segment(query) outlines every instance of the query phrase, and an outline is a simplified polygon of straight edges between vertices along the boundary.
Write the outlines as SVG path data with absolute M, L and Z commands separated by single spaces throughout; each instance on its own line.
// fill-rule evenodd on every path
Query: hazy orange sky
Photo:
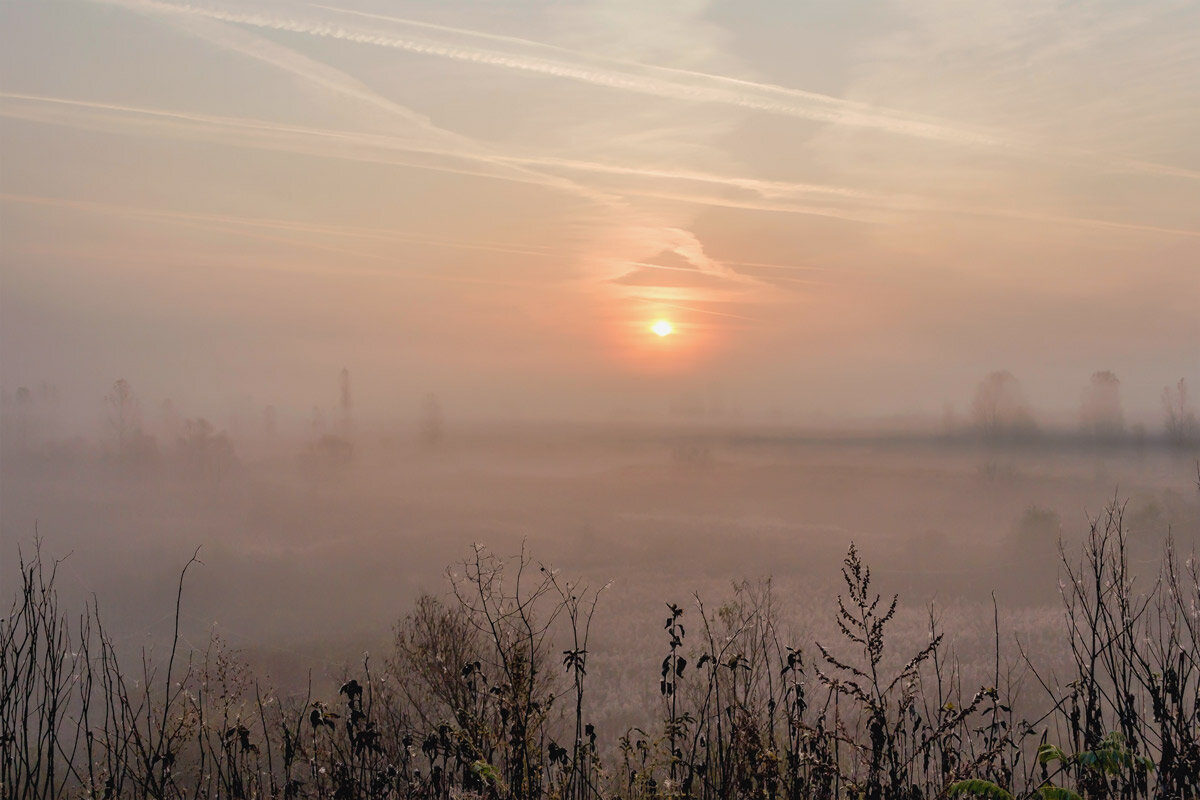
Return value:
M 452 411 L 500 416 L 657 414 L 685 397 L 793 421 L 963 409 L 986 371 L 1011 369 L 1038 410 L 1069 415 L 1093 370 L 1116 371 L 1131 418 L 1155 422 L 1161 388 L 1183 376 L 1200 385 L 1200 3 L 1039 0 L 814 0 L 511 2 L 333 0 L 323 3 L 4 0 L 0 3 L 0 377 L 6 390 L 51 380 L 91 405 L 121 375 L 151 401 L 170 396 L 194 414 L 236 398 L 298 410 L 336 402 L 337 371 L 348 366 L 363 413 L 410 412 L 431 391 Z M 649 331 L 658 318 L 674 323 L 671 337 Z

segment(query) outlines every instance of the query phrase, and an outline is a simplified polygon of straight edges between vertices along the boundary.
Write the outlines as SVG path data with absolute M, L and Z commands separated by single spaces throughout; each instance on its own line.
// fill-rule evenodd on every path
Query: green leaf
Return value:
M 1084 800 L 1079 794 L 1069 789 L 1050 785 L 1046 785 L 1039 788 L 1038 792 L 1042 800 Z
M 1052 744 L 1044 743 L 1039 746 L 1037 753 L 1038 757 L 1038 762 L 1043 765 L 1051 761 L 1060 761 L 1064 763 L 1069 763 L 1070 759 L 1066 753 L 1060 748 Z
M 974 797 L 984 798 L 988 800 L 1012 800 L 1012 795 L 1006 790 L 994 783 L 980 779 L 965 779 L 952 784 L 947 791 L 947 796 L 955 797 L 964 795 Z

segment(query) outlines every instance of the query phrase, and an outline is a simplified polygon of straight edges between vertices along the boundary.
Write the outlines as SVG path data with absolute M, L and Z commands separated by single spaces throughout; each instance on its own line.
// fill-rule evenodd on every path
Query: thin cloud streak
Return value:
M 694 80 L 737 91 L 761 93 L 767 96 L 815 104 L 805 113 L 804 107 L 798 106 L 791 110 L 790 115 L 827 122 L 838 122 L 865 127 L 879 127 L 894 133 L 941 140 L 959 139 L 970 142 L 994 144 L 1000 142 L 992 134 L 960 128 L 947 121 L 913 114 L 873 104 L 850 100 L 826 94 L 694 70 L 647 64 L 601 56 L 543 42 L 517 37 L 507 36 L 315 3 L 309 3 L 311 7 L 333 12 L 446 34 L 461 36 L 477 42 L 488 42 L 530 49 L 590 63 L 612 65 L 650 74 Z M 846 115 L 842 117 L 820 108 L 833 109 Z M 757 110 L 769 109 L 746 105 Z
M 705 309 L 644 297 L 636 297 L 634 298 L 644 303 L 653 305 L 657 307 L 670 308 L 686 311 L 693 313 L 729 318 L 758 323 L 761 320 L 751 317 L 725 312 L 716 311 Z
M 722 104 L 815 121 L 873 129 L 899 135 L 944 142 L 984 146 L 1003 146 L 1004 140 L 992 134 L 971 131 L 942 122 L 820 94 L 704 73 L 643 65 L 624 64 L 563 50 L 561 58 L 550 58 L 526 51 L 489 49 L 470 42 L 475 33 L 465 34 L 460 30 L 426 25 L 422 27 L 469 36 L 466 43 L 447 42 L 444 38 L 394 35 L 300 18 L 146 0 L 94 0 L 140 10 L 200 16 L 231 23 L 359 43 L 574 80 L 598 86 L 676 100 Z M 409 21 L 393 18 L 395 24 L 405 25 Z M 524 45 L 539 45 L 516 39 Z
M 952 122 L 812 92 L 702 72 L 609 59 L 539 42 L 311 3 L 312 8 L 387 22 L 399 26 L 464 38 L 464 42 L 396 35 L 313 20 L 149 0 L 92 0 L 136 9 L 203 17 L 250 26 L 335 39 L 564 78 L 613 89 L 692 102 L 717 103 L 820 122 L 870 129 L 921 139 L 1004 150 L 1035 158 L 1056 157 L 1101 164 L 1118 171 L 1200 180 L 1200 171 L 1143 160 L 1117 157 L 1059 145 L 1023 142 L 1008 134 L 972 130 Z M 510 47 L 510 51 L 491 49 L 478 43 Z
M 0 91 L 0 99 L 17 103 L 0 103 L 0 116 L 34 122 L 147 135 L 173 134 L 228 145 L 297 153 L 305 155 L 425 169 L 531 184 L 578 195 L 577 183 L 560 181 L 541 172 L 490 171 L 436 162 L 399 158 L 392 154 L 403 152 L 454 159 L 495 166 L 509 160 L 526 164 L 543 163 L 549 170 L 560 160 L 483 154 L 413 142 L 395 137 L 306 127 L 245 118 L 216 116 Z M 831 207 L 803 206 L 775 203 L 755 203 L 698 194 L 674 193 L 628 188 L 620 190 L 622 195 L 672 200 L 695 205 L 770 210 L 871 222 L 864 216 Z M 158 125 L 142 121 L 125 127 L 104 114 L 41 113 L 22 104 L 36 103 L 95 112 L 108 112 L 153 119 Z M 647 178 L 671 178 L 668 172 L 618 167 L 613 172 Z M 711 183 L 749 189 L 755 180 L 711 175 Z M 818 193 L 855 197 L 856 191 L 822 187 Z M 795 184 L 796 195 L 809 191 L 808 184 Z M 584 193 L 587 198 L 595 200 L 600 191 Z M 776 194 L 783 184 L 770 182 Z M 241 135 L 221 136 L 222 131 Z M 597 165 L 598 172 L 607 170 L 603 165 Z
M 109 112 L 150 119 L 124 124 L 102 114 L 82 114 L 46 113 L 11 103 L 0 104 L 0 115 L 20 120 L 88 129 L 158 136 L 168 134 L 226 145 L 292 152 L 305 155 L 425 169 L 534 185 L 580 195 L 581 189 L 575 183 L 539 173 L 507 169 L 485 154 L 415 142 L 393 137 L 284 124 L 253 119 L 188 113 L 142 107 L 16 93 L 0 92 L 0 99 L 65 107 L 95 112 Z M 382 155 L 381 150 L 390 154 L 403 152 L 454 159 L 498 167 L 495 171 Z M 595 199 L 595 194 L 587 192 L 587 199 Z M 237 132 L 239 136 L 219 135 Z
M 12 194 L 0 192 L 0 201 L 63 208 L 84 212 L 169 221 L 185 225 L 231 233 L 261 241 L 290 246 L 306 251 L 312 250 L 392 264 L 390 269 L 348 268 L 344 262 L 332 267 L 315 268 L 294 260 L 263 260 L 259 255 L 250 260 L 225 258 L 219 261 L 221 266 L 257 271 L 293 273 L 299 270 L 312 275 L 402 278 L 461 284 L 474 284 L 523 288 L 544 287 L 544 283 L 467 277 L 419 271 L 397 266 L 398 260 L 395 256 L 271 235 L 260 229 L 331 233 L 317 226 L 275 220 L 256 220 L 215 215 L 166 211 L 95 202 Z M 86 248 L 40 247 L 24 251 L 40 255 L 70 256 L 87 260 L 128 263 L 135 258 L 149 264 L 163 265 L 162 254 L 122 250 L 116 253 L 106 253 L 92 245 Z M 500 253 L 547 257 L 551 254 L 427 239 L 421 239 L 419 243 L 451 248 L 462 247 Z M 205 255 L 205 266 L 213 266 L 212 257 Z
M 281 124 L 245 118 L 224 117 L 16 93 L 0 92 L 0 100 L 17 101 L 18 105 L 0 102 L 0 116 L 29 121 L 129 133 L 129 128 L 104 117 L 65 118 L 60 114 L 41 114 L 18 103 L 37 103 L 94 111 L 147 117 L 168 123 L 150 129 L 153 135 L 168 133 L 229 145 L 298 153 L 304 155 L 439 171 L 469 176 L 510 181 L 577 193 L 573 186 L 567 187 L 538 172 L 507 174 L 449 164 L 394 157 L 401 152 L 443 157 L 493 165 L 507 156 L 484 156 L 414 143 L 392 137 Z M 878 214 L 878 209 L 894 212 L 940 212 L 1182 236 L 1200 238 L 1200 231 L 1128 222 L 990 208 L 971 208 L 960 205 L 944 205 L 905 195 L 899 204 L 885 205 L 886 197 L 877 194 L 876 214 L 830 206 L 736 199 L 712 195 L 630 188 L 621 190 L 623 196 L 666 200 L 693 205 L 815 216 L 866 224 L 898 224 L 897 217 Z M 212 135 L 222 129 L 242 132 L 242 137 L 224 137 Z M 754 180 L 733 178 L 733 187 L 747 187 Z M 643 173 L 632 167 L 625 171 L 652 177 L 664 177 L 651 170 Z M 794 184 L 797 194 L 807 191 L 808 184 Z M 147 134 L 143 126 L 134 125 L 134 133 Z M 846 192 L 847 199 L 854 198 L 853 189 Z M 547 167 L 552 167 L 555 159 L 548 159 Z M 522 155 L 521 161 L 534 160 Z M 785 184 L 770 182 L 777 187 Z
M 492 157 L 487 147 L 471 138 L 437 126 L 427 117 L 372 90 L 354 77 L 269 40 L 232 25 L 203 17 L 158 13 L 159 17 L 167 19 L 187 32 L 217 46 L 263 62 L 275 68 L 300 77 L 313 85 L 356 100 L 398 117 L 432 140 L 430 149 L 449 154 L 453 153 L 545 180 L 547 184 L 602 202 L 612 199 L 562 177 L 539 174 L 524 165 L 500 162 Z M 141 11 L 139 0 L 106 0 Z
M 903 136 L 1011 150 L 1030 156 L 1044 156 L 1048 151 L 1069 159 L 1104 165 L 1121 172 L 1140 173 L 1193 180 L 1200 179 L 1200 171 L 1140 159 L 1124 158 L 1082 149 L 1019 141 L 1010 134 L 970 129 L 945 119 L 909 113 L 881 106 L 793 88 L 691 70 L 657 66 L 605 58 L 535 41 L 474 31 L 318 4 L 310 4 L 320 9 L 465 37 L 475 41 L 494 42 L 554 53 L 587 63 L 610 64 L 661 78 L 701 82 L 701 87 L 688 87 L 689 91 L 708 89 L 735 92 L 734 98 L 684 96 L 679 99 L 695 99 L 739 105 L 756 110 L 857 127 L 876 129 Z M 541 71 L 535 68 L 504 63 L 500 66 Z M 614 78 L 612 83 L 631 90 L 639 90 Z M 657 94 L 656 90 L 646 87 L 646 93 Z M 582 80 L 588 79 L 575 75 L 562 75 Z
M 501 160 L 487 147 L 466 137 L 437 127 L 426 117 L 375 92 L 355 78 L 280 45 L 230 25 L 223 21 L 200 16 L 169 14 L 162 15 L 175 26 L 212 44 L 264 62 L 273 67 L 298 76 L 316 86 L 365 103 L 399 118 L 417 130 L 424 142 L 408 143 L 409 150 L 474 161 L 501 170 L 497 177 L 512 178 L 577 194 L 627 217 L 629 212 L 621 198 L 599 189 L 588 187 L 566 177 L 538 172 L 536 159 Z M 114 0 L 123 7 L 160 14 L 163 4 Z M 758 283 L 755 278 L 717 267 L 713 271 L 743 283 Z M 265 127 L 255 124 L 254 130 L 261 132 Z M 427 167 L 423 162 L 411 166 Z M 283 133 L 294 135 L 295 129 Z
M 802 278 L 796 278 L 788 276 L 773 276 L 765 278 L 760 278 L 743 274 L 734 269 L 734 273 L 744 280 L 748 279 L 759 284 L 771 283 L 777 281 L 785 281 L 803 284 L 820 285 L 834 285 L 830 281 Z M 629 263 L 634 267 L 640 269 L 661 270 L 699 275 L 709 275 L 693 268 L 654 264 L 654 263 L 634 261 Z M 732 268 L 736 267 L 736 262 L 721 261 L 726 268 Z
M 1002 219 L 1009 219 L 1048 224 L 1062 224 L 1074 226 L 1143 233 L 1161 234 L 1191 238 L 1200 238 L 1200 230 L 1160 226 L 1057 214 L 1035 214 L 1019 211 L 1000 209 L 974 209 L 945 207 L 944 212 Z
M 635 167 L 555 157 L 502 156 L 496 156 L 501 162 L 534 164 L 547 168 L 560 168 L 575 171 L 631 177 L 656 178 L 685 182 L 709 183 L 756 192 L 766 198 L 783 197 L 800 194 L 817 194 L 861 200 L 881 201 L 886 197 L 874 192 L 824 184 L 801 183 L 723 175 L 691 170 Z M 924 202 L 921 198 L 892 195 L 885 198 L 892 202 L 910 201 L 914 203 Z
M 1193 180 L 1200 180 L 1200 170 L 1194 170 L 1135 159 L 1117 159 L 1113 163 L 1122 169 L 1119 171 L 1140 172 L 1168 177 L 1172 177 Z
M 660 270 L 718 279 L 735 283 L 762 286 L 765 282 L 754 276 L 746 275 L 730 269 L 728 264 L 715 259 L 711 259 L 712 264 L 719 265 L 718 269 L 708 268 L 686 267 L 662 265 L 640 261 L 631 261 L 626 264 L 635 268 L 621 278 L 629 275 L 643 269 L 654 270 Z
M 234 231 L 247 228 L 384 242 L 410 243 L 445 248 L 474 250 L 501 254 L 553 258 L 558 254 L 547 251 L 453 241 L 399 232 L 338 226 L 326 226 L 294 221 L 184 212 L 138 207 L 94 201 L 17 194 L 0 192 L 0 201 L 69 209 L 83 212 L 109 214 L 134 218 L 157 219 L 189 224 L 204 225 Z M 338 251 L 375 258 L 378 254 L 340 248 Z M 313 244 L 294 239 L 271 239 L 294 244 Z
M 833 268 L 822 266 L 817 266 L 793 264 L 783 264 L 756 262 L 734 261 L 726 261 L 725 263 L 732 267 L 743 267 L 795 271 L 811 271 L 816 272 L 825 271 L 829 271 Z

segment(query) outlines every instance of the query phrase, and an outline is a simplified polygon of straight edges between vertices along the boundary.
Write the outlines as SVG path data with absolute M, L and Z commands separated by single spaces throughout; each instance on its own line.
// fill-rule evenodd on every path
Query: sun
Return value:
M 665 337 L 674 333 L 674 327 L 668 320 L 658 320 L 651 326 L 651 330 L 660 337 Z

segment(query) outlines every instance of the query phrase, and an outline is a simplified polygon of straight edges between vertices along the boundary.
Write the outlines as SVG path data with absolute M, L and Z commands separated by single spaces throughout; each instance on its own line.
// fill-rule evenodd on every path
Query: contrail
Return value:
M 300 77 L 320 87 L 360 101 L 401 118 L 433 141 L 427 144 L 408 142 L 398 144 L 394 138 L 362 136 L 354 144 L 466 160 L 495 168 L 502 174 L 406 160 L 382 159 L 388 163 L 480 177 L 503 178 L 572 193 L 605 206 L 620 205 L 620 199 L 613 194 L 546 171 L 562 170 L 710 183 L 746 190 L 767 198 L 809 193 L 816 193 L 852 198 L 867 195 L 850 189 L 710 175 L 694 172 L 637 169 L 562 158 L 502 155 L 472 139 L 438 127 L 426 117 L 379 94 L 351 76 L 263 38 L 203 15 L 167 13 L 163 16 L 185 30 L 217 46 L 234 51 Z M 98 104 L 90 107 L 130 113 L 158 114 L 199 124 L 246 125 L 257 132 L 269 131 L 290 136 L 331 136 L 338 143 L 349 142 L 356 135 L 255 121 L 161 112 L 147 109 Z M 711 203 L 706 198 L 625 191 L 629 194 L 683 201 L 691 204 L 746 208 L 746 203 L 735 203 L 723 198 Z M 136 10 L 160 12 L 169 5 L 152 0 L 107 0 L 107 2 Z M 813 207 L 810 213 L 837 218 L 861 218 L 839 209 Z M 278 148 L 311 154 L 311 149 L 288 143 Z M 371 160 L 342 153 L 343 157 L 359 160 Z M 807 213 L 803 208 L 795 207 L 789 213 Z M 876 198 L 876 203 L 889 204 L 887 199 Z
M 647 262 L 635 261 L 624 262 L 629 266 L 636 268 L 628 271 L 618 278 L 625 278 L 641 269 L 670 271 L 683 273 L 698 277 L 711 278 L 737 283 L 762 285 L 762 280 L 730 269 L 726 263 L 712 260 L 720 265 L 721 269 L 717 270 L 694 267 L 667 266 Z
M 493 158 L 489 148 L 467 136 L 437 126 L 427 117 L 374 91 L 354 77 L 260 36 L 217 20 L 195 15 L 159 14 L 185 31 L 214 45 L 263 62 L 277 69 L 293 74 L 319 87 L 356 100 L 398 117 L 434 141 L 432 146 L 442 152 L 452 152 L 474 160 L 493 163 L 497 168 L 541 179 L 532 181 L 576 193 L 599 202 L 611 202 L 612 198 L 561 176 L 539 175 L 527 166 L 513 163 L 504 164 Z M 111 3 L 138 10 L 146 10 L 141 0 L 106 0 Z
M 1066 159 L 1100 162 L 1110 170 L 1200 180 L 1200 171 L 1135 159 L 1108 156 L 1087 150 L 1060 146 L 1047 148 L 1016 140 L 1009 135 L 967 128 L 949 121 L 808 91 L 709 73 L 609 59 L 539 42 L 317 4 L 312 7 L 331 12 L 384 21 L 411 32 L 408 36 L 262 12 L 231 11 L 213 7 L 169 3 L 158 0 L 95 0 L 144 10 L 208 18 L 250 26 L 342 40 L 573 80 L 613 89 L 678 100 L 721 104 L 816 121 L 875 130 L 921 139 L 1009 150 L 1027 156 L 1045 155 L 1048 149 Z
M 630 177 L 659 178 L 676 181 L 717 184 L 752 191 L 767 198 L 809 193 L 814 194 L 823 194 L 859 200 L 879 200 L 885 196 L 873 192 L 825 184 L 813 184 L 722 175 L 692 170 L 636 167 L 557 157 L 545 157 L 497 155 L 497 160 L 506 163 L 529 164 L 547 168 L 560 168 L 565 170 Z M 892 194 L 888 199 L 893 201 L 905 198 Z M 910 198 L 915 202 L 921 202 L 921 198 Z
M 867 224 L 877 224 L 882 221 L 878 216 L 853 212 L 838 207 L 806 205 L 783 202 L 744 200 L 707 195 L 645 190 L 633 190 L 628 193 L 643 197 L 675 201 L 685 203 L 725 208 L 775 212 L 823 217 Z
M 631 266 L 641 269 L 662 270 L 714 277 L 726 277 L 703 272 L 694 268 L 662 265 L 645 262 L 632 261 L 628 262 Z M 828 281 L 804 278 L 796 278 L 788 276 L 774 276 L 767 278 L 757 278 L 745 275 L 734 269 L 734 273 L 743 279 L 747 279 L 760 284 L 765 282 L 784 281 L 812 285 L 833 285 Z M 721 261 L 726 268 L 732 268 L 739 265 L 737 262 Z M 805 269 L 794 267 L 785 267 L 779 266 L 780 269 Z M 731 280 L 738 280 L 733 278 L 727 278 Z M 818 268 L 807 268 L 814 270 Z
M 144 117 L 165 123 L 169 131 L 206 141 L 372 163 L 418 168 L 564 189 L 553 177 L 534 171 L 523 173 L 499 172 L 393 156 L 405 152 L 491 165 L 510 159 L 537 164 L 538 159 L 498 155 L 483 157 L 451 148 L 417 144 L 394 137 L 297 126 L 252 119 L 201 114 L 6 92 L 0 92 L 0 100 L 17 101 L 18 105 L 0 103 L 0 116 L 52 124 L 66 124 L 58 114 L 42 114 L 20 107 L 20 102 Z M 1193 237 L 1200 237 L 1200 231 L 1186 229 L 1062 215 L 1047 215 L 1013 210 L 948 206 L 913 197 L 902 198 L 900 203 L 889 203 L 887 197 L 845 189 L 772 181 L 767 184 L 776 193 L 816 191 L 864 200 L 874 199 L 876 207 L 898 212 L 925 211 L 1033 221 Z M 885 221 L 878 215 L 830 206 L 819 206 L 768 200 L 746 200 L 694 193 L 676 193 L 635 188 L 621 190 L 626 195 L 697 205 L 817 216 L 875 225 Z M 705 181 L 750 189 L 756 180 L 722 176 L 705 176 Z M 663 178 L 671 177 L 670 172 L 617 167 L 612 172 Z M 119 127 L 100 120 L 90 124 L 104 131 Z M 212 134 L 224 130 L 238 133 L 242 136 L 223 138 Z M 553 168 L 560 160 L 549 158 L 543 166 Z M 596 165 L 597 170 L 606 171 L 606 165 Z
M 0 99 L 19 102 L 0 104 L 0 115 L 29 121 L 119 132 L 142 132 L 151 127 L 157 135 L 167 132 L 183 137 L 235 146 L 291 152 L 315 156 L 432 170 L 536 185 L 580 194 L 576 184 L 532 171 L 509 169 L 486 155 L 450 147 L 418 143 L 395 137 L 307 127 L 245 118 L 228 117 L 16 93 L 0 92 Z M 101 113 L 82 119 L 54 111 L 47 112 L 25 107 L 22 102 Z M 401 152 L 445 158 L 485 165 L 491 169 L 478 168 L 400 157 Z M 146 118 L 130 126 L 106 119 L 103 112 Z
M 308 232 L 315 231 L 337 235 L 354 235 L 319 226 L 280 220 L 250 219 L 220 215 L 167 211 L 98 202 L 0 192 L 0 201 L 71 209 L 88 213 L 97 213 L 165 220 L 228 231 L 232 230 L 259 240 L 388 263 L 392 269 L 354 269 L 353 273 L 358 275 L 387 276 L 452 283 L 489 285 L 522 288 L 541 285 L 535 282 L 466 277 L 396 267 L 397 260 L 394 256 L 264 234 L 261 229 Z M 497 252 L 550 257 L 550 253 L 516 250 L 497 246 L 475 245 L 416 237 L 412 237 L 414 241 L 437 246 L 454 248 L 461 247 Z M 304 269 L 303 265 L 290 260 L 276 268 L 261 260 L 255 260 L 256 269 L 272 271 L 283 269 L 290 273 L 300 269 L 310 274 L 345 276 L 348 272 L 344 264 L 332 269 Z M 79 255 L 93 260 L 105 258 L 105 254 L 92 247 L 74 251 Z M 142 254 L 146 260 L 159 263 L 159 256 Z M 128 263 L 130 254 L 121 253 L 119 259 Z M 61 249 L 49 247 L 48 252 L 61 253 Z M 408 238 L 401 235 L 392 237 L 401 240 Z
M 463 249 L 546 258 L 557 257 L 554 253 L 544 250 L 518 248 L 499 245 L 445 240 L 403 232 L 348 227 L 337 227 L 297 221 L 175 211 L 131 206 L 93 201 L 33 195 L 24 195 L 0 192 L 0 201 L 71 209 L 91 213 L 104 213 L 222 227 L 228 229 L 258 229 L 291 233 L 312 234 L 352 239 L 412 243 L 452 249 Z M 344 252 L 371 257 L 379 255 L 346 249 Z M 301 244 L 295 239 L 275 240 Z
M 687 267 L 663 265 L 648 262 L 634 261 L 627 262 L 629 266 L 648 269 L 661 270 L 676 271 L 695 275 L 711 277 L 722 277 L 710 272 L 706 272 L 695 267 Z
M 692 92 L 706 88 L 745 94 L 740 100 L 734 97 L 712 100 L 821 121 L 877 128 L 916 137 L 990 144 L 1001 143 L 992 135 L 955 126 L 948 122 L 825 94 L 699 71 L 643 64 L 626 60 L 603 57 L 533 40 L 494 34 L 314 3 L 309 4 L 314 7 L 338 13 L 389 22 L 397 25 L 463 37 L 476 42 L 487 42 L 555 54 L 568 60 L 625 69 L 620 74 L 654 76 L 679 83 L 681 91 Z M 562 75 L 592 82 L 583 76 Z M 526 67 L 505 64 L 519 70 Z M 679 99 L 700 99 L 691 95 Z M 614 76 L 612 83 L 620 83 L 620 79 Z
M 681 80 L 689 92 L 695 89 L 690 84 L 698 82 L 703 86 L 748 94 L 742 99 L 686 97 L 680 99 L 703 99 L 820 121 L 877 129 L 913 137 L 1030 151 L 1036 148 L 999 134 L 969 129 L 947 120 L 905 112 L 877 105 L 799 89 L 685 69 L 657 66 L 597 56 L 546 43 L 326 5 L 311 3 L 313 7 L 337 13 L 384 21 L 406 27 L 463 37 L 475 42 L 487 42 L 555 54 L 569 60 L 619 67 L 635 73 Z M 1066 147 L 1056 149 L 1067 157 L 1105 162 L 1123 172 L 1143 173 L 1188 179 L 1200 179 L 1200 171 L 1138 159 L 1115 157 L 1087 150 Z
M 1025 221 L 1130 231 L 1134 232 L 1157 233 L 1194 238 L 1200 238 L 1200 230 L 1161 226 L 1065 215 L 1039 214 L 1002 209 L 957 209 L 949 207 L 940 210 L 947 212 L 1004 219 L 1017 219 Z
M 1194 170 L 1135 159 L 1116 159 L 1113 163 L 1123 171 L 1136 172 L 1141 172 L 1169 177 L 1175 177 L 1196 180 L 1200 180 L 1200 170 Z
M 794 264 L 783 264 L 758 262 L 726 261 L 725 263 L 732 267 L 744 267 L 793 271 L 813 272 L 828 271 L 833 269 L 829 267 Z
M 642 297 L 634 298 L 642 302 L 660 307 L 672 308 L 701 314 L 724 317 L 742 320 L 750 322 L 760 322 L 757 319 L 732 313 L 701 309 L 684 305 Z
M 850 125 L 924 139 L 989 146 L 1003 146 L 1003 140 L 989 134 L 826 95 L 699 72 L 618 62 L 556 48 L 554 56 L 527 52 L 531 48 L 551 47 L 508 37 L 485 37 L 473 32 L 424 24 L 417 26 L 396 17 L 389 21 L 414 29 L 412 35 L 397 35 L 263 12 L 247 12 L 150 0 L 97 0 L 145 10 L 199 16 L 238 24 L 360 43 L 573 80 L 599 86 L 677 100 L 714 103 L 823 122 Z M 430 34 L 451 32 L 467 40 L 460 44 Z M 482 46 L 474 42 L 488 42 L 495 47 Z
M 143 132 L 151 125 L 155 134 L 171 133 L 192 139 L 317 156 L 424 169 L 531 184 L 578 194 L 577 185 L 543 172 L 563 165 L 562 159 L 475 153 L 458 148 L 413 142 L 399 137 L 316 128 L 257 120 L 7 92 L 0 92 L 0 99 L 15 103 L 0 103 L 0 116 L 44 123 L 128 132 L 128 128 L 103 117 L 108 112 L 147 119 L 134 125 L 135 132 Z M 844 209 L 822 206 L 802 207 L 795 204 L 743 201 L 699 194 L 660 192 L 648 189 L 622 188 L 622 195 L 671 200 L 696 205 L 769 210 L 866 221 L 863 216 Z M 678 179 L 756 191 L 757 180 L 717 175 L 674 174 L 660 170 L 590 164 L 590 171 L 658 179 Z M 776 196 L 810 192 L 854 198 L 865 195 L 854 190 L 770 181 L 763 191 Z M 40 112 L 27 104 L 47 105 L 54 109 L 76 109 L 93 114 L 85 120 L 65 119 L 61 111 Z M 455 160 L 492 167 L 488 169 L 397 156 L 404 153 Z M 496 169 L 509 162 L 541 166 L 544 171 Z M 887 205 L 887 198 L 875 195 L 878 204 Z M 571 162 L 576 167 L 584 170 L 586 162 Z

